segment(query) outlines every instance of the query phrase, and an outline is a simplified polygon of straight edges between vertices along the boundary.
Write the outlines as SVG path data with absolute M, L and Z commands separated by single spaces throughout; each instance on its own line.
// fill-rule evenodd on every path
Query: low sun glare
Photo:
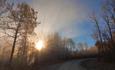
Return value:
M 36 44 L 35 48 L 39 50 L 42 50 L 40 49 L 44 48 L 44 44 L 43 40 L 39 40 Z

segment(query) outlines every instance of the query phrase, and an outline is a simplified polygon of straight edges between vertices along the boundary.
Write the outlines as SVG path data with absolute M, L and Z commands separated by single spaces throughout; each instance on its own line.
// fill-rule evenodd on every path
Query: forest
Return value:
M 82 42 L 76 43 L 73 38 L 67 37 L 62 37 L 59 32 L 52 32 L 46 35 L 40 35 L 40 33 L 36 33 L 35 30 L 37 27 L 39 28 L 41 24 L 45 24 L 41 22 L 36 21 L 39 19 L 39 11 L 35 9 L 29 4 L 25 2 L 17 3 L 12 0 L 0 0 L 0 70 L 42 70 L 38 68 L 51 64 L 57 64 L 66 62 L 72 60 L 81 60 L 85 61 L 85 59 L 92 60 L 98 63 L 101 62 L 106 64 L 107 63 L 113 64 L 113 69 L 109 69 L 112 70 L 114 70 L 115 56 L 114 57 L 115 53 L 115 0 L 107 0 L 102 3 L 100 7 L 101 11 L 100 13 L 97 13 L 97 11 L 90 10 L 91 12 L 88 18 L 89 18 L 90 23 L 94 25 L 94 30 L 91 32 L 94 33 L 90 35 L 95 41 L 95 42 L 94 46 L 90 47 L 89 46 L 86 42 Z M 97 70 L 110 70 L 108 69 L 94 69 Z M 43 70 L 47 70 L 48 69 L 43 69 Z M 62 69 L 60 70 L 64 70 L 66 69 Z M 71 69 L 69 70 L 73 70 L 75 69 Z M 91 69 L 87 69 L 85 70 L 89 70 Z

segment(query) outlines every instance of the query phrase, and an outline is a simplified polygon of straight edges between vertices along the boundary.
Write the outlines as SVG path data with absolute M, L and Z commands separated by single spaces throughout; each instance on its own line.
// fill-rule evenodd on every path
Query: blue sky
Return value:
M 100 7 L 103 0 L 25 0 L 26 3 L 27 2 L 34 8 L 39 12 L 39 16 L 37 17 L 39 17 L 38 22 L 41 22 L 41 25 L 35 29 L 36 34 L 37 33 L 42 32 L 43 34 L 47 34 L 51 32 L 58 32 L 63 36 L 72 38 L 76 43 L 82 42 L 86 42 L 89 46 L 93 46 L 95 44 L 95 40 L 92 38 L 92 34 L 93 34 L 95 28 L 93 23 L 91 21 L 89 17 L 92 12 L 95 11 L 97 14 L 100 13 Z M 24 0 L 15 0 L 19 2 L 23 2 Z
M 80 28 L 87 32 L 87 33 L 84 34 L 80 36 L 75 38 L 75 40 L 78 40 L 78 42 L 85 42 L 90 46 L 94 46 L 95 42 L 95 41 L 92 37 L 93 31 L 94 33 L 95 27 L 94 28 L 95 24 L 94 24 L 89 20 L 91 19 L 87 19 L 88 17 L 85 19 L 87 20 L 83 20 L 82 19 Z M 89 10 L 88 10 L 87 14 L 92 13 L 94 10 L 98 15 L 100 13 L 100 9 L 102 2 L 102 0 L 79 0 L 80 2 L 81 3 L 87 6 Z M 78 0 L 76 0 L 76 1 L 77 1 Z

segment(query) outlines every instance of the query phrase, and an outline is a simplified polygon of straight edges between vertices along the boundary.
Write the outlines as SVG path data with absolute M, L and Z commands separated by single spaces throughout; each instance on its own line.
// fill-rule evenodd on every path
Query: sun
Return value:
M 40 49 L 44 48 L 44 41 L 43 40 L 39 40 L 36 44 L 35 48 L 39 50 L 42 50 Z

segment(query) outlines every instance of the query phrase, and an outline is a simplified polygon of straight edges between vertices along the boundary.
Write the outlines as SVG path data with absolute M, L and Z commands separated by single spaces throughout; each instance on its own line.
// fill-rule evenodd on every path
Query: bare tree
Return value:
M 102 52 L 103 51 L 101 51 L 103 47 L 103 42 L 101 30 L 99 24 L 99 23 L 95 14 L 93 13 L 92 17 L 91 18 L 94 22 L 96 25 L 97 30 L 99 38 L 99 40 L 101 44 L 101 46 L 98 46 L 99 54 L 100 57 Z
M 103 4 L 102 9 L 102 14 L 103 16 L 102 17 L 104 21 L 107 26 L 108 31 L 110 38 L 111 42 L 113 42 L 112 30 L 115 29 L 111 27 L 114 26 L 115 24 L 113 24 L 115 19 L 115 14 L 114 10 L 115 6 L 114 4 L 115 4 L 114 0 L 109 0 L 111 1 L 107 1 Z M 111 26 L 111 25 L 112 25 L 113 26 Z
M 23 4 L 18 4 L 17 8 L 16 9 L 16 10 L 11 11 L 11 17 L 16 23 L 17 21 L 17 27 L 15 28 L 17 28 L 15 32 L 15 36 L 13 44 L 11 56 L 10 61 L 12 60 L 14 50 L 15 46 L 18 33 L 20 33 L 21 39 L 23 40 L 21 40 L 23 43 L 23 47 L 22 45 L 23 49 L 22 50 L 24 51 L 22 51 L 24 55 L 25 51 L 27 51 L 27 47 L 26 49 L 27 45 L 27 38 L 28 34 L 31 34 L 34 30 L 34 29 L 37 25 L 36 18 L 37 20 L 37 12 L 27 4 L 25 3 L 21 3 Z
M 37 25 L 36 18 L 37 20 L 37 12 L 27 4 L 26 3 L 22 3 L 14 6 L 11 7 L 13 8 L 10 8 L 8 13 L 6 14 L 8 14 L 7 17 L 3 17 L 6 19 L 3 19 L 3 24 L 0 25 L 0 27 L 4 30 L 9 31 L 4 33 L 9 35 L 8 36 L 12 37 L 13 38 L 12 53 L 11 51 L 10 61 L 11 63 L 13 56 L 16 44 L 18 40 L 23 41 L 23 47 L 27 47 L 26 46 L 28 35 L 29 34 L 33 33 L 34 29 Z M 23 48 L 24 51 L 26 48 Z M 10 32 L 11 31 L 13 32 Z
M 22 19 L 23 22 L 22 22 L 20 30 L 21 30 L 21 34 L 22 38 L 21 42 L 22 46 L 20 52 L 22 53 L 22 57 L 23 55 L 26 60 L 27 56 L 27 52 L 28 46 L 27 47 L 28 41 L 28 34 L 32 34 L 34 31 L 34 29 L 37 25 L 36 18 L 37 20 L 37 12 L 35 10 L 25 3 L 23 3 L 19 5 L 20 10 L 21 12 L 19 13 L 22 13 L 18 16 L 24 16 L 22 17 L 23 21 Z M 26 12 L 25 13 L 25 11 L 26 11 Z
M 102 8 L 102 13 L 100 14 L 104 15 L 99 17 L 99 18 L 103 19 L 103 23 L 101 20 L 101 24 L 102 22 L 104 26 L 105 24 L 105 28 L 100 28 L 100 24 L 99 26 L 100 22 L 100 20 L 98 20 L 94 15 L 93 19 L 95 22 L 98 30 L 100 41 L 97 41 L 96 46 L 98 47 L 99 51 L 99 53 L 104 53 L 104 57 L 103 55 L 104 59 L 105 59 L 109 57 L 110 59 L 114 57 L 114 53 L 115 47 L 114 48 L 115 44 L 113 35 L 115 31 L 114 29 L 115 27 L 115 0 L 107 0 L 105 1 L 104 2 Z M 100 50 L 102 51 L 104 52 L 100 52 Z

